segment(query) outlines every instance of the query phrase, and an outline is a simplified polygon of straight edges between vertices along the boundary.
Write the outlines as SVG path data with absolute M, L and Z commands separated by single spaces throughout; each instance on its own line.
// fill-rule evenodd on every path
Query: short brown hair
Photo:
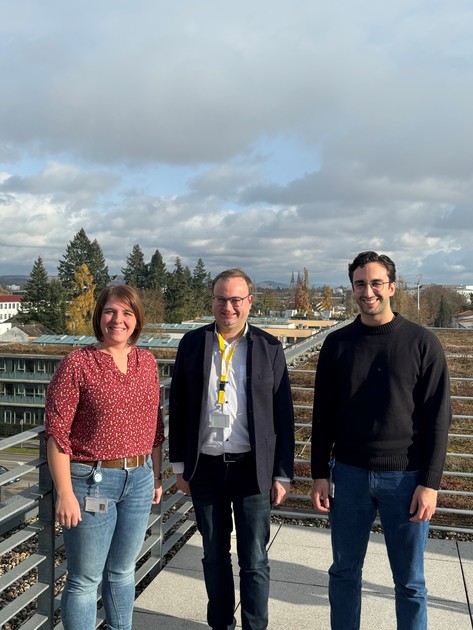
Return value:
M 250 278 L 245 272 L 238 268 L 231 268 L 221 272 L 213 279 L 212 284 L 212 292 L 218 280 L 227 280 L 233 278 L 240 278 L 244 280 L 248 286 L 249 295 L 253 293 L 253 284 Z
M 98 298 L 95 307 L 93 317 L 93 327 L 95 335 L 98 341 L 103 341 L 103 335 L 100 324 L 102 315 L 105 305 L 110 298 L 114 298 L 128 307 L 132 310 L 136 318 L 136 327 L 129 339 L 130 345 L 135 345 L 140 335 L 144 321 L 143 309 L 141 301 L 135 290 L 131 287 L 127 285 L 110 285 L 103 289 Z

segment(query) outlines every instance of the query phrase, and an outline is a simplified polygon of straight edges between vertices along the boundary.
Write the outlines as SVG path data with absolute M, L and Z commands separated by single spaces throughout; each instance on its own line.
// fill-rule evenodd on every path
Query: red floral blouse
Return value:
M 46 439 L 53 436 L 61 448 L 75 460 L 104 460 L 146 454 L 164 441 L 164 428 L 159 408 L 160 387 L 156 358 L 147 350 L 133 347 L 128 355 L 127 374 L 123 374 L 116 365 L 112 357 L 92 345 L 73 351 L 62 359 L 48 387 L 46 402 Z

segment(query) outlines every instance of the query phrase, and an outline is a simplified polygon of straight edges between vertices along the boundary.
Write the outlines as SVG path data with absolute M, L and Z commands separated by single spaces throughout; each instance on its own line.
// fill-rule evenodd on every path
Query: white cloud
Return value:
M 423 273 L 425 282 L 473 283 L 473 233 L 472 193 L 473 7 L 465 0 L 452 3 L 405 0 L 388 4 L 355 0 L 341 10 L 336 4 L 299 0 L 297 6 L 281 0 L 227 4 L 210 0 L 170 3 L 160 0 L 86 2 L 68 6 L 58 1 L 7 3 L 0 0 L 3 18 L 0 27 L 2 98 L 0 102 L 0 207 L 2 211 L 0 275 L 15 271 L 27 273 L 39 254 L 52 274 L 72 237 L 81 227 L 101 244 L 111 270 L 118 273 L 135 242 L 140 244 L 148 259 L 157 247 L 171 262 L 177 254 L 192 268 L 200 256 L 213 274 L 230 265 L 241 264 L 257 279 L 288 280 L 292 271 L 307 267 L 314 283 L 345 283 L 347 262 L 363 249 L 374 248 L 390 253 L 405 276 Z

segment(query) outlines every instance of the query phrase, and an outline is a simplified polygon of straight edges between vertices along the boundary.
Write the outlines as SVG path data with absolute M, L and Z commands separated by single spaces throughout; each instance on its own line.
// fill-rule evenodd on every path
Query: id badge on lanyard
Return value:
M 230 415 L 218 410 L 210 413 L 209 418 L 209 428 L 218 428 L 225 429 L 230 427 Z
M 103 474 L 101 470 L 101 462 L 99 461 L 97 466 L 94 470 L 92 476 L 95 486 L 95 496 L 86 496 L 84 509 L 88 512 L 99 513 L 108 513 L 108 499 L 100 497 L 100 484 L 103 479 Z

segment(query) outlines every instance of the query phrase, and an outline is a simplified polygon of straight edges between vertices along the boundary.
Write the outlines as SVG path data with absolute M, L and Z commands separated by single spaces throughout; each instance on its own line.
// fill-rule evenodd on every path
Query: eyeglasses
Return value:
M 368 283 L 362 281 L 358 281 L 353 284 L 353 288 L 356 293 L 364 293 L 368 284 L 374 292 L 378 293 L 382 291 L 385 284 L 390 284 L 391 281 L 374 280 Z
M 251 294 L 246 295 L 248 296 L 242 297 L 234 297 L 226 298 L 219 296 L 213 296 L 213 300 L 217 303 L 218 306 L 225 306 L 227 302 L 231 302 L 229 303 L 234 307 L 240 307 L 245 299 L 249 298 Z

